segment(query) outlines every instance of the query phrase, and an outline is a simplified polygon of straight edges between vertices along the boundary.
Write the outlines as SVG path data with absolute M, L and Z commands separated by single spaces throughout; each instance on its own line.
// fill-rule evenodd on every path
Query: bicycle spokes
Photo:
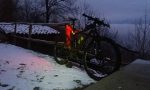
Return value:
M 90 76 L 96 80 L 98 80 L 102 78 L 103 77 L 98 77 L 101 76 L 106 76 L 112 73 L 117 67 L 118 60 L 116 48 L 114 48 L 114 45 L 110 42 L 106 40 L 107 41 L 103 40 L 102 41 L 94 43 L 95 45 L 92 44 L 89 46 L 88 47 L 85 54 L 85 68 L 89 76 Z

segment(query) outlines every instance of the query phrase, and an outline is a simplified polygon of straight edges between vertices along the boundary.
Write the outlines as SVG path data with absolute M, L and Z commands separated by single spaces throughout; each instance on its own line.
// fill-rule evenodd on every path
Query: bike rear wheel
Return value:
M 62 65 L 67 63 L 68 61 L 68 56 L 69 52 L 67 48 L 64 47 L 64 45 L 60 45 L 56 44 L 54 47 L 54 58 L 57 63 Z
M 105 37 L 100 37 L 100 39 L 98 39 L 98 40 L 94 42 L 94 40 L 91 40 L 91 41 L 88 45 L 85 50 L 85 54 L 84 63 L 85 69 L 88 75 L 95 80 L 99 80 L 107 76 L 115 71 L 119 69 L 120 65 L 120 52 L 118 48 L 116 46 L 113 40 L 110 39 Z

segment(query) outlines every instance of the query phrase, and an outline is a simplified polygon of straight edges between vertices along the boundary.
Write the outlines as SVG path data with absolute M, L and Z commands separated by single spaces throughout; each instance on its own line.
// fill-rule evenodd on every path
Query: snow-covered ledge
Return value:
M 124 67 L 118 71 L 114 73 L 108 77 L 105 78 L 93 85 L 88 87 L 88 88 L 84 89 L 87 90 L 149 90 L 150 88 L 150 60 L 144 60 L 138 59 L 136 60 L 132 63 Z

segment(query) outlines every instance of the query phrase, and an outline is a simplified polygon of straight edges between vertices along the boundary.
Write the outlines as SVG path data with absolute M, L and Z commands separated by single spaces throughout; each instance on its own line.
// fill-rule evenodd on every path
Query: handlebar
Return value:
M 93 21 L 97 24 L 99 25 L 103 25 L 105 27 L 109 27 L 111 26 L 103 21 L 105 20 L 99 20 L 99 18 L 95 18 L 91 16 L 85 15 L 87 14 L 82 14 L 83 16 L 88 18 L 88 20 L 92 20 Z

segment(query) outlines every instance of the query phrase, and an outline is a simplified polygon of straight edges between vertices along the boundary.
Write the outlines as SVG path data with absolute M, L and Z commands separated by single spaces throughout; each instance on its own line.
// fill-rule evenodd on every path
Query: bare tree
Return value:
M 14 10 L 13 17 L 15 22 L 18 21 L 20 16 L 18 12 L 19 12 L 20 8 L 19 10 L 20 6 L 19 8 L 19 0 L 13 0 L 14 6 Z
M 49 0 L 45 0 L 46 13 L 46 21 L 48 24 L 49 20 L 49 15 L 50 17 L 49 12 Z
M 148 22 L 148 16 L 146 12 L 145 13 L 144 18 L 139 19 L 136 23 L 135 25 L 135 29 L 134 33 L 132 33 L 130 38 L 132 41 L 133 43 L 134 41 L 133 47 L 134 45 L 134 49 L 138 51 L 142 57 L 144 57 L 148 54 L 150 54 L 150 37 L 149 39 L 150 31 L 150 22 Z
M 62 17 L 63 19 L 64 15 L 65 15 L 69 13 L 72 13 L 75 9 L 76 7 L 74 5 L 76 1 L 74 0 L 45 0 L 46 15 L 45 18 L 46 16 L 46 21 L 47 23 L 52 20 L 53 19 L 57 19 L 58 17 Z M 51 20 L 50 19 L 51 16 Z
M 17 14 L 16 12 L 17 16 L 17 19 L 18 17 L 19 21 L 24 22 L 43 22 L 44 21 L 42 17 L 43 12 L 43 8 L 42 3 L 44 1 L 38 0 L 23 0 L 23 1 L 18 3 L 17 6 Z
M 25 22 L 23 21 L 30 22 L 41 22 L 46 21 L 44 22 L 60 21 L 67 15 L 76 11 L 76 7 L 75 4 L 76 0 L 21 0 L 23 1 L 17 0 L 0 0 L 0 20 L 3 21 L 20 21 Z
M 31 1 L 29 0 L 24 0 L 24 13 L 26 21 L 29 21 L 29 17 L 31 12 Z
M 96 14 L 94 12 L 93 8 L 84 0 L 82 1 L 80 1 L 80 3 L 78 7 L 78 13 L 75 14 L 77 15 L 73 15 L 78 19 L 78 26 L 80 29 L 85 27 L 85 25 L 89 23 L 87 19 L 81 15 L 84 13 L 85 13 L 91 16 L 95 16 Z
M 39 22 L 44 22 L 44 18 L 42 18 L 43 14 L 43 6 L 41 5 L 42 1 L 34 0 L 31 1 L 34 2 L 30 5 L 32 5 L 32 9 L 30 13 L 31 22 L 36 22 L 34 23 Z
M 14 4 L 13 0 L 1 0 L 0 3 L 0 20 L 3 21 L 12 21 L 13 19 L 14 8 Z
M 78 14 L 75 16 L 78 18 L 79 22 L 78 23 L 78 27 L 81 29 L 85 27 L 85 25 L 89 25 L 88 24 L 92 22 L 90 21 L 89 21 L 84 17 L 81 15 L 84 13 L 90 16 L 91 16 L 101 19 L 99 20 L 104 20 L 105 23 L 109 22 L 105 19 L 107 18 L 102 17 L 104 18 L 100 17 L 102 16 L 99 11 L 99 14 L 96 10 L 95 12 L 94 10 L 86 1 L 86 0 L 83 1 L 81 1 L 81 2 L 78 9 Z M 109 28 L 100 26 L 101 27 L 97 27 L 97 30 L 99 30 L 99 33 L 103 36 L 104 36 L 114 39 L 115 41 L 118 36 L 118 32 L 110 32 Z

